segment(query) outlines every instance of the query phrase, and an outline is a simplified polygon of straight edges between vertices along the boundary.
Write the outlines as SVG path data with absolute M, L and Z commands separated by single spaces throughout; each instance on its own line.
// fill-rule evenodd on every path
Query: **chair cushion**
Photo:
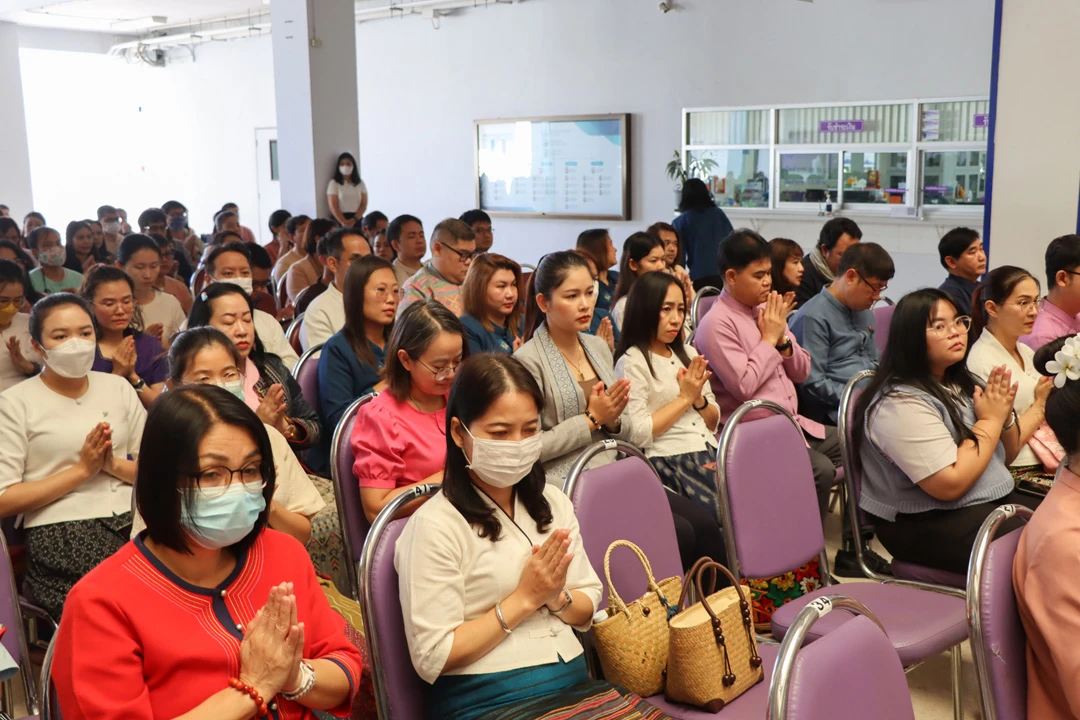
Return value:
M 762 720 L 766 715 L 770 687 L 779 646 L 766 644 L 759 642 L 759 653 L 763 661 L 764 679 L 717 713 L 713 713 L 689 706 L 670 702 L 665 699 L 662 694 L 648 698 L 649 703 L 677 720 L 717 720 Z
M 965 575 L 927 567 L 900 560 L 893 559 L 891 567 L 893 575 L 898 578 L 917 581 L 962 589 L 966 588 L 967 580 Z
M 968 636 L 965 599 L 959 597 L 895 585 L 860 582 L 852 582 L 821 588 L 788 603 L 775 611 L 772 617 L 772 629 L 774 637 L 782 640 L 799 611 L 814 599 L 823 595 L 840 593 L 864 603 L 878 618 L 897 651 L 903 666 L 912 665 L 940 653 L 965 640 Z M 832 612 L 813 624 L 807 635 L 807 642 L 813 641 L 850 620 L 852 616 L 846 612 Z

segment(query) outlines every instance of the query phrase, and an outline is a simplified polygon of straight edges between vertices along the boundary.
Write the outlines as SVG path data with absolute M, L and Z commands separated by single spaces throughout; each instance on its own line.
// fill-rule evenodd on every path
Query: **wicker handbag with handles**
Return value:
M 604 569 L 608 592 L 607 618 L 592 626 L 592 638 L 598 653 L 605 679 L 643 697 L 650 697 L 664 690 L 664 674 L 668 661 L 669 621 L 679 607 L 669 600 L 679 598 L 682 592 L 682 580 L 677 576 L 656 583 L 649 561 L 640 548 L 629 541 L 619 540 L 611 544 L 605 554 Z M 647 574 L 649 591 L 628 605 L 621 599 L 611 580 L 610 558 L 615 547 L 627 547 L 635 553 Z
M 695 564 L 688 575 L 684 590 L 693 582 L 701 601 L 677 614 L 670 622 L 670 633 L 666 697 L 671 701 L 688 704 L 715 713 L 763 679 L 762 662 L 752 628 L 751 609 L 742 589 L 726 567 L 707 559 Z M 708 570 L 723 572 L 733 584 L 706 597 L 702 591 L 702 575 Z M 684 603 L 680 596 L 679 607 Z

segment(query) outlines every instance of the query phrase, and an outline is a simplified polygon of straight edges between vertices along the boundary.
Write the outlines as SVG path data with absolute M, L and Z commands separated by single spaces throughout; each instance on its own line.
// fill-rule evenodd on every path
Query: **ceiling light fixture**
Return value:
M 149 29 L 167 24 L 167 17 L 161 16 L 149 16 L 141 18 L 122 20 L 111 23 L 110 28 L 115 31 L 140 31 Z

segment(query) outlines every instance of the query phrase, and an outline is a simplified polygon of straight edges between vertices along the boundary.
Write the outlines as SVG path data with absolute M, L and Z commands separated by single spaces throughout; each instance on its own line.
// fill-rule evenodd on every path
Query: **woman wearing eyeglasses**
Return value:
M 895 308 L 886 349 L 877 372 L 856 404 L 853 432 L 856 461 L 863 475 L 860 508 L 872 515 L 879 540 L 895 559 L 957 573 L 965 573 L 975 537 L 987 514 L 1003 503 L 1017 503 L 1036 508 L 1039 498 L 1016 492 L 1008 466 L 1021 448 L 1021 425 L 1012 406 L 1018 390 L 1011 372 L 1002 365 L 992 368 L 983 384 L 965 367 L 971 318 L 959 316 L 951 298 L 940 290 L 924 289 L 905 296 Z
M 458 318 L 442 304 L 433 300 L 420 300 L 411 305 L 397 318 L 387 347 L 384 374 L 387 389 L 359 409 L 350 442 L 355 456 L 353 472 L 358 481 L 365 514 L 369 522 L 395 497 L 418 483 L 441 482 L 446 458 L 446 402 L 457 368 L 468 353 L 466 334 Z M 415 511 L 422 500 L 406 505 L 405 514 Z
M 343 328 L 327 340 L 319 357 L 318 370 L 319 392 L 318 409 L 325 431 L 323 442 L 309 454 L 308 460 L 315 471 L 326 470 L 329 465 L 332 436 L 345 410 L 357 399 L 385 385 L 380 378 L 386 358 L 386 350 L 401 293 L 391 263 L 374 255 L 368 255 L 353 262 L 345 273 L 343 299 L 345 322 Z
M 973 336 L 978 338 L 973 345 L 967 361 L 968 370 L 985 383 L 994 367 L 1004 365 L 1018 384 L 1014 408 L 1018 416 L 1021 448 L 1009 467 L 1015 478 L 1048 485 L 1065 453 L 1045 420 L 1045 408 L 1052 380 L 1041 375 L 1034 366 L 1034 350 L 1019 342 L 1019 338 L 1032 332 L 1039 309 L 1040 285 L 1031 274 L 1019 267 L 1001 266 L 987 274 L 973 294 Z
M 60 629 L 52 674 L 64 718 L 177 718 L 233 720 L 262 717 L 314 720 L 317 710 L 346 718 L 361 677 L 361 654 L 347 637 L 345 620 L 331 609 L 303 546 L 290 536 L 267 528 L 276 486 L 272 447 L 263 423 L 249 408 L 223 388 L 190 385 L 166 393 L 146 418 L 146 448 L 136 485 L 136 502 L 148 528 L 113 554 L 73 588 Z

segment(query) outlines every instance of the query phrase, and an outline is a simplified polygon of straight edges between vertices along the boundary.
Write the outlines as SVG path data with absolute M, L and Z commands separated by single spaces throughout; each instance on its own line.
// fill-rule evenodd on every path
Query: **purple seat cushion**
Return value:
M 892 305 L 887 305 L 873 309 L 875 321 L 874 336 L 875 343 L 879 353 L 884 353 L 886 346 L 892 317 L 896 307 Z
M 968 636 L 965 599 L 959 597 L 899 586 L 864 582 L 852 582 L 822 588 L 785 604 L 771 615 L 773 636 L 782 640 L 800 610 L 817 597 L 839 592 L 863 603 L 878 617 L 904 665 L 912 665 L 940 653 L 965 640 Z M 831 612 L 813 625 L 807 635 L 808 643 L 819 638 L 851 620 L 852 616 L 846 612 Z
M 717 720 L 763 720 L 766 715 L 769 690 L 779 649 L 778 645 L 768 645 L 758 642 L 759 653 L 763 661 L 764 679 L 721 710 L 718 714 L 685 705 L 669 702 L 661 694 L 648 698 L 648 702 L 677 720 Z
M 892 559 L 892 574 L 898 578 L 917 581 L 962 589 L 966 588 L 967 580 L 965 575 L 937 569 L 926 567 L 900 560 Z
M 902 666 L 888 639 L 870 619 L 855 616 L 821 640 L 803 647 L 795 657 L 790 680 L 786 719 L 794 720 L 915 720 L 910 694 Z M 848 614 L 841 610 L 834 610 L 831 614 Z

